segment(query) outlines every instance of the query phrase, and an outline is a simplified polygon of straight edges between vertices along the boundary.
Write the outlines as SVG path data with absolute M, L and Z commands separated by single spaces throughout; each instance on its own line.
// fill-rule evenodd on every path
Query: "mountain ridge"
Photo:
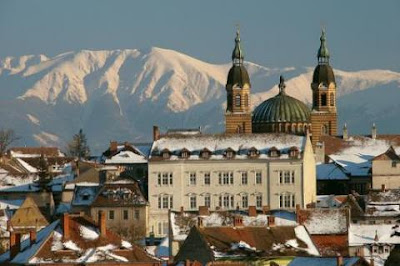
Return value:
M 225 83 L 231 63 L 221 64 L 211 64 L 173 50 L 154 47 L 146 50 L 125 49 L 92 51 L 88 50 L 72 51 L 49 57 L 43 54 L 17 57 L 7 57 L 0 60 L 0 93 L 2 97 L 0 110 L 2 114 L 0 121 L 3 127 L 14 128 L 18 133 L 23 132 L 24 145 L 64 145 L 82 127 L 87 134 L 94 151 L 100 151 L 105 148 L 110 140 L 144 141 L 150 139 L 152 124 L 158 124 L 165 128 L 202 126 L 207 132 L 223 131 L 223 118 L 225 99 Z M 400 73 L 388 70 L 378 70 L 344 71 L 335 69 L 338 91 L 339 123 L 355 119 L 351 113 L 343 113 L 349 103 L 344 106 L 339 105 L 354 93 L 373 95 L 374 110 L 379 110 L 379 106 L 393 101 L 392 97 L 400 93 Z M 310 85 L 313 67 L 271 68 L 245 61 L 252 83 L 252 99 L 253 107 L 278 93 L 277 84 L 281 74 L 286 77 L 287 93 L 310 105 L 311 97 Z M 367 92 L 378 88 L 390 88 L 390 99 L 384 99 L 385 94 Z M 400 131 L 400 126 L 393 125 L 385 131 Z M 354 132 L 365 130 L 358 122 Z M 369 98 L 363 98 L 364 105 L 368 103 Z M 357 102 L 353 103 L 353 110 L 357 110 Z M 361 120 L 370 121 L 365 117 L 361 114 Z

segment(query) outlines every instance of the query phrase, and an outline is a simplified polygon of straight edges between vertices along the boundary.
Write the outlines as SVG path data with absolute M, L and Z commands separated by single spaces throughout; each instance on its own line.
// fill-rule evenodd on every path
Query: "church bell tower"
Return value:
M 318 64 L 315 68 L 311 85 L 312 93 L 312 99 L 313 103 L 312 106 L 311 119 L 312 129 L 311 127 L 312 135 L 312 142 L 314 147 L 320 140 L 322 135 L 337 135 L 337 120 L 336 97 L 336 85 L 335 78 L 332 67 L 330 66 L 329 61 L 330 55 L 327 47 L 325 30 L 323 30 L 320 39 L 321 44 L 317 54 Z
M 225 132 L 231 134 L 235 133 L 244 134 L 252 133 L 251 107 L 250 98 L 250 90 L 251 86 L 249 76 L 247 71 L 243 64 L 243 52 L 240 43 L 240 33 L 237 29 L 234 49 L 232 53 L 232 61 L 233 65 L 229 71 L 226 87 L 227 95 L 227 106 L 225 114 L 226 128 Z

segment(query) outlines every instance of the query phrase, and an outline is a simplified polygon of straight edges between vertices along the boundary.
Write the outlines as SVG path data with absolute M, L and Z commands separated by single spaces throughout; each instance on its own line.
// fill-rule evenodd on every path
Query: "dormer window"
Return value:
M 181 155 L 180 153 L 181 158 L 185 159 L 189 158 L 190 154 L 189 150 L 188 150 L 185 148 L 181 150 Z
M 161 153 L 163 158 L 165 159 L 169 159 L 171 155 L 170 151 L 168 149 L 164 149 Z
M 258 156 L 259 155 L 259 151 L 254 147 L 253 147 L 249 149 L 248 155 L 250 158 L 254 158 Z
M 211 156 L 211 152 L 206 148 L 204 148 L 200 153 L 200 157 L 203 159 L 209 159 Z
M 224 155 L 227 159 L 231 159 L 234 158 L 235 154 L 235 151 L 233 149 L 229 148 L 225 151 Z
M 289 150 L 289 157 L 292 158 L 297 158 L 299 153 L 299 151 L 297 147 L 291 147 Z
M 279 157 L 280 155 L 280 151 L 275 147 L 271 147 L 268 153 L 268 155 L 271 157 Z

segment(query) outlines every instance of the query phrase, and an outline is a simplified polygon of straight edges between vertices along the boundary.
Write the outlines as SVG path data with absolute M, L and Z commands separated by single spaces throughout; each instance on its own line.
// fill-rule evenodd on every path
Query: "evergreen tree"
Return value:
M 87 143 L 87 140 L 85 134 L 84 134 L 82 129 L 80 129 L 78 133 L 74 135 L 72 140 L 68 145 L 68 152 L 70 156 L 78 157 L 80 159 L 85 158 L 90 156 L 90 149 Z

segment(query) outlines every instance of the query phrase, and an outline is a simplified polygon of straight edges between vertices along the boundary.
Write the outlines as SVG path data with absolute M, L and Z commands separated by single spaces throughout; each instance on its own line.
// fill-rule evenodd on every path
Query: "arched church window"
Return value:
M 330 104 L 331 106 L 335 106 L 335 100 L 334 93 L 331 93 L 330 96 Z
M 328 126 L 327 125 L 323 125 L 322 128 L 321 134 L 324 135 L 328 135 Z
M 241 96 L 240 95 L 236 95 L 235 98 L 235 105 L 236 107 L 240 107 L 241 103 Z
M 327 106 L 327 96 L 324 92 L 322 95 L 321 93 L 321 106 Z

